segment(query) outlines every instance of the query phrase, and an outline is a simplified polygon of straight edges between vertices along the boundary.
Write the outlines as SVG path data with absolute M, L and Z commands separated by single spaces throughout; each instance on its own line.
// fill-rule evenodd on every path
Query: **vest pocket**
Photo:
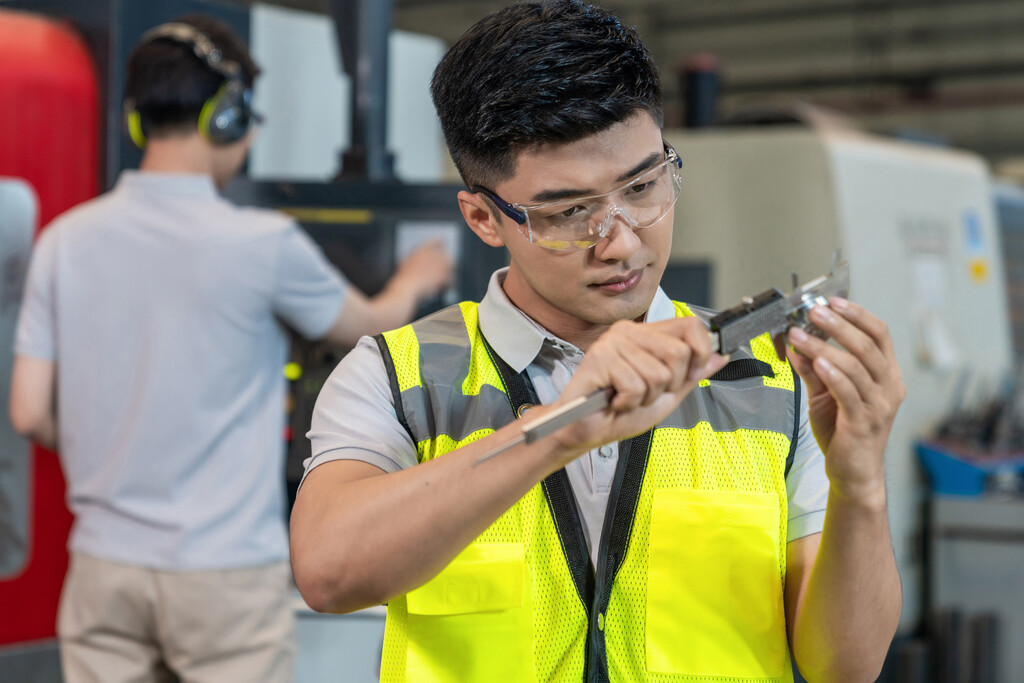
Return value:
M 745 678 L 770 678 L 783 676 L 787 651 L 784 607 L 779 567 L 779 500 L 775 494 L 674 489 L 654 491 L 651 516 L 645 638 L 647 670 L 654 673 Z
M 532 615 L 525 591 L 526 571 L 523 545 L 516 543 L 492 543 L 474 542 L 461 553 L 434 579 L 407 594 L 408 624 L 406 679 L 409 683 L 463 681 L 534 680 L 532 622 Z

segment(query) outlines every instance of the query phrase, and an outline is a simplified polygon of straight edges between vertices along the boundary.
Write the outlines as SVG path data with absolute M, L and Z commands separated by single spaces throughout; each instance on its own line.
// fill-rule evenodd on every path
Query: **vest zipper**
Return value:
M 588 631 L 583 680 L 601 683 L 609 681 L 604 632 L 608 625 L 605 613 L 609 603 L 614 579 L 628 546 L 640 491 L 646 471 L 653 431 L 619 442 L 619 457 L 603 525 L 596 572 L 590 559 L 576 501 L 564 468 L 546 478 L 542 484 L 569 569 L 586 614 Z M 536 393 L 527 372 L 516 373 L 491 347 L 485 338 L 481 336 L 486 350 L 502 380 L 513 414 L 518 416 L 523 403 L 538 403 Z
M 591 607 L 594 602 L 595 588 L 595 572 L 587 548 L 587 543 L 576 501 L 565 468 L 551 474 L 541 482 L 548 508 L 552 515 L 555 528 L 561 542 L 564 556 L 586 616 L 588 627 L 588 646 L 590 641 L 589 633 L 591 626 L 595 621 Z M 535 389 L 526 371 L 517 374 L 492 348 L 486 338 L 481 335 L 484 347 L 500 376 L 514 416 L 518 419 L 521 407 L 527 403 L 537 405 L 538 401 Z M 584 681 L 589 680 L 590 660 L 589 647 L 584 659 Z
M 609 625 L 606 614 L 615 578 L 628 549 L 633 523 L 649 457 L 653 430 L 619 443 L 619 459 L 610 493 L 599 546 L 594 601 L 591 611 L 593 615 L 588 646 L 588 681 L 592 683 L 605 683 L 609 681 L 605 633 Z

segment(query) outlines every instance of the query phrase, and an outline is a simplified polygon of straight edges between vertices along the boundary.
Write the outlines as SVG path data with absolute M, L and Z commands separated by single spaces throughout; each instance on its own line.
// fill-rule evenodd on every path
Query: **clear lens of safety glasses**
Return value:
M 667 158 L 656 167 L 636 177 L 621 187 L 604 194 L 558 201 L 531 207 L 520 207 L 527 219 L 521 226 L 521 231 L 532 243 L 549 249 L 563 251 L 586 249 L 592 247 L 610 232 L 615 220 L 621 220 L 633 230 L 647 228 L 661 220 L 672 208 L 681 190 L 680 162 L 674 150 L 669 149 Z

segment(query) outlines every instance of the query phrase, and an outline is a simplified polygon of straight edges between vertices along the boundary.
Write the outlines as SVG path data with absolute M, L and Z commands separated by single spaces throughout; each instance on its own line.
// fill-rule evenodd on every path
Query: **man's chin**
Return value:
M 587 306 L 578 312 L 581 318 L 593 324 L 610 325 L 621 320 L 633 320 L 642 319 L 649 308 L 654 296 L 653 292 L 648 295 L 635 292 L 611 298 L 602 295 L 595 297 L 587 297 Z

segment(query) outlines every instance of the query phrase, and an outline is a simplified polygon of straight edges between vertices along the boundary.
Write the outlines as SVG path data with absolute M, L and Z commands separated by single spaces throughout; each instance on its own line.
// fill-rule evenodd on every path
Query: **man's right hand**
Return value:
M 418 300 L 427 299 L 438 294 L 453 281 L 453 263 L 442 242 L 437 239 L 432 239 L 415 248 L 399 265 L 394 279 L 401 282 L 415 292 Z
M 728 363 L 728 357 L 711 352 L 710 337 L 704 324 L 695 316 L 648 323 L 622 321 L 614 323 L 592 346 L 555 407 L 601 388 L 613 388 L 615 393 L 608 408 L 559 430 L 554 436 L 574 458 L 590 449 L 644 432 L 664 419 L 700 381 L 714 374 Z

